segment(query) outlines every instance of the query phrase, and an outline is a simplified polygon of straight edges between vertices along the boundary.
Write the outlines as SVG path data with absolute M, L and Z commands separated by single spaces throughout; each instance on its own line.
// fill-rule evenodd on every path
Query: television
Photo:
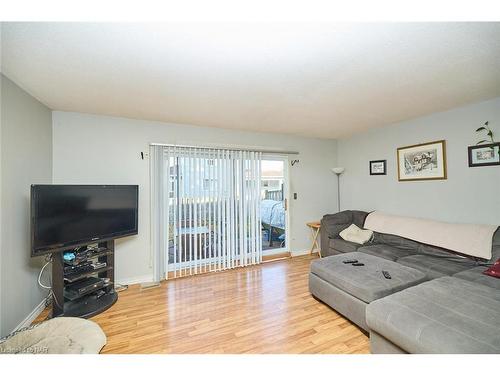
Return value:
M 104 241 L 137 234 L 138 230 L 138 185 L 31 185 L 31 257 L 78 247 L 86 243 Z

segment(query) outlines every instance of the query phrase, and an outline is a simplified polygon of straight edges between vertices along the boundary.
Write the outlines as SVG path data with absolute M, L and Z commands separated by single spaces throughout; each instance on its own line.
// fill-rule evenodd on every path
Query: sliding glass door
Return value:
M 182 276 L 220 270 L 260 263 L 262 258 L 261 228 L 260 215 L 260 185 L 261 155 L 257 152 L 156 146 L 152 146 L 152 157 L 153 219 L 162 223 L 153 227 L 155 232 L 153 236 L 156 259 L 162 266 L 157 268 L 157 278 Z

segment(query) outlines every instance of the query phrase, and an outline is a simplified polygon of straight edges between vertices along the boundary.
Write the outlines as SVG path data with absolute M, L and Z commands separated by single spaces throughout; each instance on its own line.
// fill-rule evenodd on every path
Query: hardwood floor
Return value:
M 314 256 L 306 256 L 266 263 L 257 266 L 161 282 L 161 287 L 142 290 L 138 284 L 120 293 L 118 302 L 110 309 L 91 319 L 100 325 L 108 337 L 108 343 L 101 353 L 369 353 L 369 340 L 361 330 L 327 306 L 314 299 L 308 291 L 308 275 L 309 265 Z

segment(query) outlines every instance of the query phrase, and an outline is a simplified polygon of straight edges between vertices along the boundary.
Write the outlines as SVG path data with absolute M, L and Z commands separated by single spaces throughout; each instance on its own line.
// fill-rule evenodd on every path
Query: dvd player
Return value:
M 89 277 L 77 282 L 67 285 L 65 289 L 71 294 L 81 296 L 86 294 L 92 291 L 103 287 L 105 284 L 103 280 L 99 278 L 93 277 Z
M 69 276 L 89 271 L 94 269 L 91 262 L 87 262 L 82 264 L 76 265 L 70 265 L 64 266 L 64 272 L 65 276 Z

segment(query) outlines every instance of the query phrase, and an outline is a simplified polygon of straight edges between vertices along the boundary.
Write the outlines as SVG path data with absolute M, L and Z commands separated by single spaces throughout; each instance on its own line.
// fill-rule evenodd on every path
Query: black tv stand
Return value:
M 53 253 L 52 270 L 52 291 L 53 293 L 51 317 L 76 317 L 89 318 L 98 314 L 106 310 L 114 304 L 117 300 L 118 296 L 114 288 L 114 240 L 90 243 L 79 246 L 81 253 L 86 255 L 86 259 L 93 262 L 106 263 L 106 266 L 96 269 L 84 269 L 80 272 L 74 272 L 69 275 L 64 269 L 69 265 L 64 262 L 63 255 L 64 251 Z M 106 278 L 110 281 L 86 292 L 76 295 L 70 293 L 68 286 L 74 283 L 84 280 L 89 277 Z M 98 250 L 91 250 L 97 244 Z

